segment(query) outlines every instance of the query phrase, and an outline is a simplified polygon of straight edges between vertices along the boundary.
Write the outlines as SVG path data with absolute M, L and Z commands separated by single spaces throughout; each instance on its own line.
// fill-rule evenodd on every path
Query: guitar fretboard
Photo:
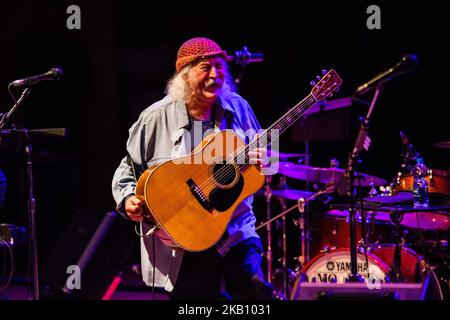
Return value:
M 233 161 L 239 165 L 240 169 L 244 169 L 248 164 L 248 152 L 257 148 L 266 148 L 270 146 L 273 140 L 275 140 L 293 124 L 310 108 L 318 101 L 310 93 L 308 96 L 298 103 L 270 127 L 262 132 L 258 137 L 236 153 L 233 158 Z

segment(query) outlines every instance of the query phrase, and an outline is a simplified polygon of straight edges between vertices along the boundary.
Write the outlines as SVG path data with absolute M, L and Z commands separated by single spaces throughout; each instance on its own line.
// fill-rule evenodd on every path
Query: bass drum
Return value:
M 298 278 L 297 281 L 315 282 L 324 283 L 344 283 L 350 274 L 351 272 L 350 261 L 351 263 L 350 252 L 349 248 L 340 248 L 338 249 L 334 249 L 328 252 L 322 253 L 314 257 L 309 263 L 305 265 L 301 278 Z M 359 253 L 357 255 L 357 272 L 365 279 L 366 283 L 378 281 L 384 284 L 388 267 L 380 258 L 370 253 L 366 255 Z
M 351 272 L 351 265 L 350 250 L 347 248 L 341 248 L 317 255 L 304 267 L 302 275 L 298 277 L 294 285 L 291 295 L 291 299 L 296 300 L 301 289 L 300 284 L 306 282 L 315 283 L 333 283 L 344 284 Z M 427 283 L 427 290 L 424 298 L 432 300 L 444 300 L 447 296 L 441 285 L 439 277 L 429 265 L 425 259 L 409 248 L 402 248 L 401 253 L 401 272 L 404 277 L 402 282 L 411 283 Z M 367 255 L 360 253 L 357 254 L 357 270 L 359 275 L 363 277 L 368 287 L 372 285 L 375 289 L 377 282 L 381 284 L 389 281 L 389 268 L 392 264 L 396 246 L 389 244 L 375 246 Z
M 416 283 L 422 283 L 427 280 L 428 285 L 426 294 L 426 298 L 432 300 L 443 300 L 448 299 L 448 289 L 445 285 L 448 281 L 441 272 L 440 268 L 433 267 L 426 258 L 419 254 L 415 251 L 407 247 L 402 247 L 400 256 L 401 260 L 400 264 L 401 266 L 400 270 L 403 282 Z M 394 260 L 395 248 L 395 244 L 379 244 L 371 249 L 371 253 L 379 258 L 388 266 L 392 266 Z

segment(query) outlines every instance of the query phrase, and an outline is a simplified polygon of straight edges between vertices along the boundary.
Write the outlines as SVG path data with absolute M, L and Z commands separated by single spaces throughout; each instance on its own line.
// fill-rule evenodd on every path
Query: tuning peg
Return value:
M 340 88 L 338 85 L 334 91 L 336 92 L 339 92 Z
M 316 80 L 319 81 L 320 81 L 321 77 L 320 76 L 316 76 Z
M 315 81 L 311 81 L 310 84 L 311 86 L 315 86 L 316 82 L 315 84 Z
M 325 75 L 327 72 L 328 71 L 324 69 L 321 71 L 322 75 Z

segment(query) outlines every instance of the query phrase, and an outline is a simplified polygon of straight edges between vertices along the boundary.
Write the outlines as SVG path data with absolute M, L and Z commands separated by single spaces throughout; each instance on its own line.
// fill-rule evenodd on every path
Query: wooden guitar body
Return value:
M 136 190 L 136 195 L 145 201 L 146 208 L 157 226 L 163 231 L 180 247 L 189 251 L 202 251 L 209 248 L 219 241 L 226 229 L 236 207 L 246 198 L 260 189 L 264 182 L 264 177 L 259 170 L 259 166 L 248 165 L 243 168 L 235 163 L 225 163 L 229 156 L 246 145 L 232 130 L 224 130 L 213 135 L 208 136 L 202 142 L 192 153 L 184 157 L 171 160 L 149 168 L 140 176 Z

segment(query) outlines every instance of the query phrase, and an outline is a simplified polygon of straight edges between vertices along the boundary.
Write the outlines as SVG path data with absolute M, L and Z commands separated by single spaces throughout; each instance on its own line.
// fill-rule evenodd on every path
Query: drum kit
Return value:
M 298 289 L 302 283 L 348 283 L 351 269 L 351 242 L 349 220 L 349 204 L 344 192 L 338 188 L 345 185 L 347 178 L 345 170 L 337 167 L 334 163 L 329 167 L 316 167 L 292 162 L 289 160 L 305 158 L 306 154 L 278 153 L 279 167 L 278 175 L 266 179 L 266 187 L 255 195 L 266 199 L 267 218 L 257 229 L 265 227 L 267 232 L 267 248 L 265 263 L 267 270 L 267 280 L 272 283 L 276 297 L 280 299 L 296 299 Z M 439 195 L 438 201 L 431 202 L 429 208 L 415 209 L 412 204 L 412 177 L 408 174 L 401 174 L 388 186 L 388 182 L 378 177 L 355 171 L 355 185 L 363 190 L 364 196 L 358 198 L 355 206 L 357 262 L 357 271 L 363 282 L 369 285 L 374 282 L 381 283 L 427 283 L 428 297 L 432 299 L 449 299 L 449 263 L 448 235 L 450 228 L 450 178 L 447 171 L 430 169 L 428 179 L 430 196 Z M 295 240 L 291 240 L 286 223 L 291 220 L 287 218 L 289 212 L 295 212 L 296 216 L 292 221 L 296 228 Z M 286 184 L 287 180 L 304 183 L 308 186 L 314 185 L 313 190 L 299 190 L 291 188 Z M 273 199 L 279 200 L 281 213 L 273 216 L 271 210 Z M 279 238 L 279 246 L 278 259 L 272 238 Z M 277 236 L 273 237 L 272 222 L 280 226 Z M 273 177 L 278 177 L 278 188 L 271 189 Z M 441 148 L 450 148 L 450 142 L 435 144 Z M 295 254 L 287 247 L 296 246 Z M 288 204 L 293 202 L 294 206 L 287 210 Z M 328 190 L 323 192 L 323 186 Z

